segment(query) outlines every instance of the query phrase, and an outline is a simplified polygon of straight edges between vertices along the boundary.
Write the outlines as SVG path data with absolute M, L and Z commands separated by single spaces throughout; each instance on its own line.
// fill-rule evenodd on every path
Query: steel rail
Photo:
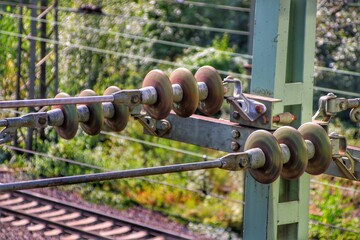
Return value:
M 103 96 L 99 96 L 79 97 L 59 98 L 47 99 L 34 99 L 18 100 L 0 101 L 0 108 L 9 108 L 30 107 L 53 106 L 56 105 L 77 104 L 82 104 L 98 102 L 113 102 L 114 100 L 114 96 L 112 95 L 107 95 Z
M 62 223 L 58 222 L 56 222 L 42 218 L 39 217 L 33 214 L 29 214 L 24 212 L 17 211 L 5 206 L 1 206 L 0 208 L 2 213 L 7 213 L 20 218 L 25 218 L 37 223 L 44 223 L 50 227 L 57 228 L 61 229 L 67 233 L 77 234 L 81 233 L 81 236 L 84 237 L 99 239 L 107 239 L 111 240 L 113 238 L 110 238 L 94 233 L 87 231 L 81 231 L 81 229 L 72 227 Z
M 215 159 L 217 160 L 202 162 L 197 162 L 164 166 L 156 167 L 135 169 L 129 170 L 119 171 L 100 173 L 80 175 L 42 179 L 27 181 L 23 181 L 11 183 L 0 184 L 0 192 L 3 192 L 19 190 L 48 187 L 92 182 L 108 180 L 122 179 L 127 178 L 146 176 L 162 174 L 169 173 L 189 171 L 205 169 L 217 168 L 221 168 L 226 164 L 223 159 Z
M 176 234 L 170 231 L 162 229 L 124 217 L 121 217 L 117 215 L 109 214 L 105 214 L 97 210 L 89 209 L 79 205 L 59 200 L 59 199 L 28 191 L 16 191 L 12 193 L 17 196 L 22 197 L 36 201 L 44 205 L 50 204 L 56 208 L 56 209 L 60 208 L 68 210 L 70 212 L 76 211 L 88 216 L 93 215 L 99 218 L 99 220 L 106 221 L 112 221 L 117 225 L 118 223 L 129 226 L 135 230 L 145 230 L 151 235 L 167 235 L 166 237 L 173 239 L 191 239 L 191 237 L 185 234 L 177 233 Z

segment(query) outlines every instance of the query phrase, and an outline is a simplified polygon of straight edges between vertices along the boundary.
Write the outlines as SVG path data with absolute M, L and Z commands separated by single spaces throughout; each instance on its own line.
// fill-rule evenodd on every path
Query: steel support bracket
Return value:
M 230 115 L 230 121 L 233 122 L 238 123 L 242 125 L 254 127 L 261 129 L 274 130 L 278 127 L 273 120 L 273 116 L 275 116 L 274 109 L 274 105 L 282 101 L 283 100 L 272 98 L 266 97 L 250 94 L 242 94 L 251 104 L 253 108 L 256 113 L 256 106 L 260 106 L 260 108 L 258 107 L 260 113 L 255 114 L 258 118 L 252 118 L 253 120 L 243 117 L 243 115 L 239 109 L 235 104 L 231 104 L 230 109 L 231 114 Z M 240 106 L 245 101 L 239 101 Z
M 170 122 L 169 121 L 165 119 L 159 120 L 159 121 L 154 119 L 149 116 L 145 115 L 139 115 L 134 117 L 144 128 L 144 132 L 147 134 L 159 137 L 161 137 L 163 136 L 170 131 L 172 126 Z
M 242 84 L 239 79 L 228 76 L 223 81 L 227 86 L 227 91 L 225 98 L 231 105 L 237 113 L 239 113 L 240 117 L 247 122 L 253 122 L 266 113 L 267 109 L 265 104 L 252 99 L 248 99 L 243 93 Z

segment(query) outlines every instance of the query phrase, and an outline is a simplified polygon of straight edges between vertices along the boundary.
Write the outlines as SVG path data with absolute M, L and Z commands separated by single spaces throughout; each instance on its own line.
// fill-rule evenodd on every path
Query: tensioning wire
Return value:
M 60 157 L 58 157 L 48 154 L 35 151 L 12 146 L 8 145 L 3 145 L 3 147 L 13 150 L 40 156 L 51 159 L 70 163 L 72 164 L 90 168 L 93 169 L 99 170 L 104 172 L 115 171 L 109 169 L 90 164 L 83 163 L 73 160 Z M 228 198 L 218 195 L 211 193 L 205 193 L 199 190 L 192 189 L 172 184 L 162 182 L 142 177 L 137 177 L 137 179 L 145 181 L 154 184 L 164 185 L 165 186 L 179 189 L 199 194 L 203 196 L 208 196 L 219 199 L 219 200 L 223 200 L 243 205 L 246 204 L 242 201 L 241 201 L 234 199 Z M 132 180 L 130 179 L 124 179 L 127 180 Z

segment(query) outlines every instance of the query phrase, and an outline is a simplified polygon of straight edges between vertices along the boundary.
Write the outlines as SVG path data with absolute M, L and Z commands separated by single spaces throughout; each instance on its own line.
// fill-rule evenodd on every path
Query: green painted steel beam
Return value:
M 296 128 L 303 122 L 310 121 L 312 115 L 313 81 L 316 16 L 316 0 L 256 0 L 253 51 L 253 67 L 251 87 L 251 93 L 282 99 L 281 103 L 275 105 L 274 114 L 289 111 L 296 115 L 299 119 L 293 124 Z M 308 239 L 308 233 L 309 180 L 309 176 L 305 174 L 298 180 L 289 181 L 281 179 L 269 185 L 258 184 L 247 172 L 245 184 L 244 239 Z

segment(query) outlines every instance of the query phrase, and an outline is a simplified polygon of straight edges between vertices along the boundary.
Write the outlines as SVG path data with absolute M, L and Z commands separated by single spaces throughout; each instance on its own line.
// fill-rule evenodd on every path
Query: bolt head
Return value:
M 232 130 L 232 132 L 231 133 L 233 138 L 235 138 L 235 139 L 240 137 L 240 132 L 237 130 Z
M 241 167 L 243 167 L 244 168 L 245 166 L 246 168 L 249 163 L 247 159 L 245 158 L 241 159 L 240 158 L 240 163 Z
M 239 150 L 240 146 L 238 143 L 233 141 L 232 143 L 231 141 L 231 148 L 234 152 L 235 151 Z
M 136 104 L 140 102 L 140 100 L 139 96 L 135 95 L 131 97 L 131 103 Z
M 241 119 L 240 118 L 240 114 L 236 111 L 235 110 L 232 114 L 233 118 L 237 120 Z
M 41 118 L 38 119 L 38 123 L 42 125 L 44 125 L 46 122 L 46 118 L 41 117 Z
M 258 113 L 262 113 L 263 111 L 263 107 L 260 105 L 256 105 L 255 107 L 255 111 Z
M 161 121 L 161 128 L 162 130 L 166 130 L 170 128 L 170 123 L 168 121 L 164 120 L 165 121 Z

